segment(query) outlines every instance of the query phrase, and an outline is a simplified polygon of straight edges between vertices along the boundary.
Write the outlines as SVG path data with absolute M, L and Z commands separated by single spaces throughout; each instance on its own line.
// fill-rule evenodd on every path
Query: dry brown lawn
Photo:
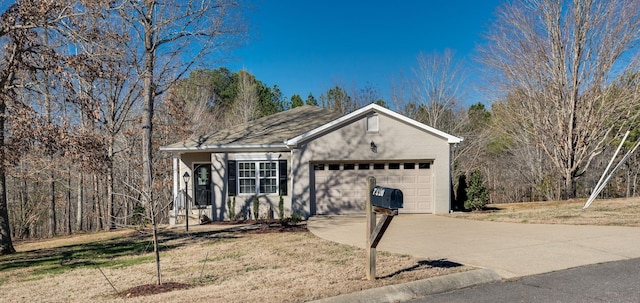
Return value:
M 188 234 L 178 229 L 166 229 L 161 232 L 161 260 L 163 281 L 189 284 L 191 288 L 140 297 L 127 297 L 126 289 L 155 282 L 155 268 L 149 234 L 133 231 L 121 231 L 60 238 L 46 241 L 16 243 L 17 254 L 0 257 L 0 302 L 225 302 L 302 302 L 385 285 L 394 284 L 464 271 L 472 268 L 441 260 L 424 260 L 408 256 L 378 252 L 377 281 L 364 281 L 366 260 L 364 249 L 321 240 L 308 232 L 286 232 L 250 233 L 241 231 L 236 227 L 220 231 L 221 226 L 203 226 Z M 119 296 L 109 282 L 118 290 Z
M 640 226 L 640 197 L 625 199 L 595 200 L 586 210 L 582 210 L 587 199 L 579 199 L 568 201 L 561 201 L 503 204 L 489 204 L 488 210 L 462 213 L 454 213 L 446 216 L 468 219 L 502 222 L 554 224 L 589 225 Z

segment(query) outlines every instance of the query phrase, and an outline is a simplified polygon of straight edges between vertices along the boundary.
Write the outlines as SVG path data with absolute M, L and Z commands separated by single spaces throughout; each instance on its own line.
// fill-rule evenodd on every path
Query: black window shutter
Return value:
M 281 194 L 284 195 L 288 195 L 287 186 L 287 161 L 285 160 L 279 160 L 279 189 Z
M 227 168 L 228 170 L 228 195 L 231 196 L 236 196 L 237 194 L 237 186 L 236 169 L 237 169 L 235 160 L 230 160 L 229 159 Z

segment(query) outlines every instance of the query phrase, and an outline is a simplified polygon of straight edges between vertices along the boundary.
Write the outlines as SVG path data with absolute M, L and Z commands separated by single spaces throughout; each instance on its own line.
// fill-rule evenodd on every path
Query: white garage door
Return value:
M 375 177 L 377 185 L 400 189 L 403 193 L 404 208 L 399 213 L 431 213 L 433 208 L 433 190 L 431 162 L 410 162 L 366 163 L 318 163 L 313 165 L 315 180 L 316 214 L 341 214 L 362 213 L 366 202 L 367 188 L 366 180 L 369 175 Z

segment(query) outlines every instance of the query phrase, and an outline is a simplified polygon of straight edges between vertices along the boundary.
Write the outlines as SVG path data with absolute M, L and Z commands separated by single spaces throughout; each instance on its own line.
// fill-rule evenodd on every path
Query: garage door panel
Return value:
M 417 190 L 416 188 L 406 188 L 405 186 L 405 188 L 401 190 L 403 194 L 403 196 L 407 196 L 411 197 L 416 196 Z
M 328 170 L 329 163 L 324 163 L 326 169 L 315 171 L 316 209 L 316 214 L 345 214 L 363 212 L 368 195 L 366 181 L 367 176 L 374 176 L 378 185 L 383 186 L 397 188 L 403 191 L 404 208 L 399 211 L 403 213 L 428 213 L 432 211 L 433 198 L 432 179 L 432 169 L 418 169 L 417 164 L 414 169 L 404 169 L 402 163 L 399 169 L 390 169 L 387 162 L 384 169 L 373 169 L 373 165 L 361 170 L 357 163 L 354 168 L 345 170 L 341 163 L 339 170 Z
M 403 183 L 402 176 L 389 176 L 388 179 L 388 183 L 398 184 L 399 183 Z
M 429 189 L 427 189 L 421 188 L 417 190 L 417 196 L 420 196 L 425 197 L 430 194 L 431 190 Z
M 401 210 L 404 210 L 405 208 L 409 210 L 417 209 L 418 205 L 418 203 L 414 202 L 405 202 L 403 206 L 405 207 Z
M 405 189 L 414 189 L 423 188 L 426 186 L 413 183 L 400 183 L 404 190 Z
M 402 177 L 402 182 L 406 184 L 412 184 L 417 183 L 417 177 L 415 176 L 406 176 L 406 175 Z
M 417 203 L 416 208 L 417 211 L 420 212 L 429 212 L 431 211 L 431 207 L 426 205 L 427 204 L 421 203 Z
M 421 184 L 430 184 L 431 182 L 431 176 L 429 175 L 419 175 L 417 178 L 418 183 Z

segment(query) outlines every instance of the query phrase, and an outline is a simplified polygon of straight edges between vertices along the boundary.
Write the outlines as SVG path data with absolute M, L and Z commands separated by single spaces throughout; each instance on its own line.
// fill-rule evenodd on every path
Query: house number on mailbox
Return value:
M 379 188 L 377 187 L 373 189 L 372 194 L 373 196 L 377 196 L 382 197 L 384 196 L 385 190 L 384 188 Z

